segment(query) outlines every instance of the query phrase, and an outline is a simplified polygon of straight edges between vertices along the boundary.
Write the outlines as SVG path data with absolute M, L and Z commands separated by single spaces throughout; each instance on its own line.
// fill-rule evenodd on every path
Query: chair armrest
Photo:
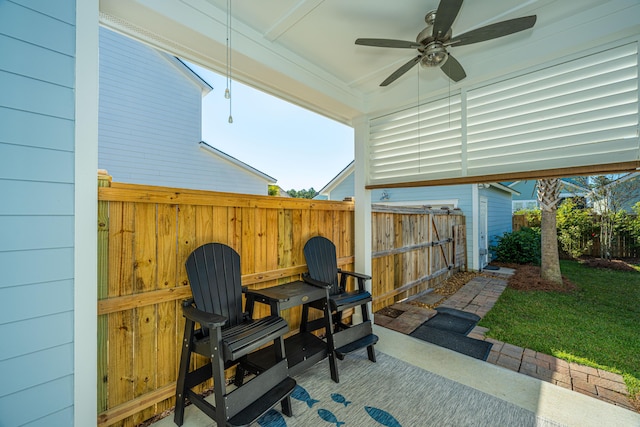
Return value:
M 365 281 L 371 279 L 371 276 L 359 273 L 338 269 L 340 276 L 340 287 L 346 292 L 346 282 L 347 276 L 354 277 L 357 281 L 357 286 L 360 291 L 366 291 L 365 285 Z
M 364 274 L 355 272 L 347 271 L 340 269 L 338 269 L 338 272 L 342 274 L 348 275 L 353 277 L 365 280 L 371 280 L 372 277 Z
M 192 305 L 192 300 L 185 300 L 183 303 L 183 315 L 187 318 L 198 323 L 203 326 L 210 329 L 223 326 L 226 323 L 227 319 L 225 316 L 205 312 L 198 309 Z
M 327 288 L 331 287 L 331 284 L 326 283 L 312 278 L 305 274 L 303 274 L 303 281 L 314 286 L 326 289 Z

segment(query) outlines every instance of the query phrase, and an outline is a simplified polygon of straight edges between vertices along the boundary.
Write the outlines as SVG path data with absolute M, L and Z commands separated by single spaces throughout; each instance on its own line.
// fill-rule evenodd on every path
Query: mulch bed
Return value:
M 515 273 L 508 281 L 508 286 L 513 289 L 527 291 L 543 291 L 566 292 L 571 292 L 576 289 L 576 285 L 563 276 L 563 285 L 556 284 L 541 279 L 540 274 L 540 267 L 533 265 L 525 265 L 494 262 L 492 265 L 515 269 Z M 600 258 L 588 257 L 583 257 L 578 261 L 584 265 L 593 268 L 602 268 L 620 271 L 638 272 L 631 264 L 639 264 L 640 260 L 636 259 L 617 260 L 608 260 Z
M 516 290 L 527 291 L 568 292 L 572 292 L 578 287 L 564 276 L 562 284 L 558 284 L 545 280 L 540 277 L 540 267 L 533 265 L 526 265 L 506 263 L 492 263 L 492 265 L 501 266 L 507 268 L 511 268 L 515 270 L 515 274 L 508 279 L 508 287 Z

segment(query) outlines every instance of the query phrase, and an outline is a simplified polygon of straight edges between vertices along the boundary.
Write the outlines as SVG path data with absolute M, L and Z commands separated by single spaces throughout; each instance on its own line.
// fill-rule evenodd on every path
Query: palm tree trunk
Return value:
M 556 212 L 559 201 L 559 197 L 560 183 L 559 179 L 542 179 L 538 181 L 538 199 L 540 203 L 541 211 L 541 278 L 557 284 L 562 284 L 562 279 L 559 262 L 558 244 L 556 220 Z

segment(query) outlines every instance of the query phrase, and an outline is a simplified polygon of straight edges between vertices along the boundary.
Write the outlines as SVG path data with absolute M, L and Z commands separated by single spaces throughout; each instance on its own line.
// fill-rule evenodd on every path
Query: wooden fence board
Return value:
M 222 242 L 227 244 L 236 250 L 240 255 L 242 252 L 242 207 L 229 207 L 228 209 L 227 238 L 227 242 Z
M 98 204 L 98 257 L 97 268 L 98 272 L 97 283 L 97 296 L 98 300 L 108 298 L 109 294 L 109 271 L 108 267 L 109 259 L 109 203 L 100 201 Z M 99 315 L 97 327 L 98 344 L 97 359 L 97 406 L 98 412 L 105 411 L 108 407 L 108 348 L 107 344 L 109 331 L 108 326 L 108 315 Z M 98 187 L 106 187 L 110 185 L 110 177 L 99 173 L 98 180 Z
M 133 265 L 131 262 L 125 263 L 119 262 L 124 259 L 133 260 L 133 236 L 134 218 L 133 216 L 135 205 L 130 203 L 111 203 L 109 206 L 109 243 L 108 247 L 109 251 L 109 278 L 108 282 L 109 286 L 109 296 L 122 295 L 127 295 L 133 293 Z
M 213 241 L 214 236 L 213 211 L 213 207 L 209 206 L 204 206 L 200 205 L 194 207 L 195 226 L 196 234 L 202 241 L 209 242 Z M 156 205 L 160 207 L 164 205 Z M 198 245 L 200 245 L 200 241 L 199 239 Z
M 133 348 L 133 377 L 134 397 L 138 397 L 152 391 L 156 388 L 156 306 L 136 307 L 133 312 L 134 339 Z M 153 291 L 157 285 L 156 229 L 157 225 L 156 216 L 156 205 L 150 204 L 136 204 L 135 209 L 134 254 L 134 294 L 138 294 Z M 134 417 L 134 423 L 138 423 L 153 416 L 155 408 L 151 407 L 143 410 Z
M 108 344 L 108 402 L 109 408 L 114 407 L 134 399 L 133 384 L 133 320 L 133 310 L 113 313 L 108 316 L 108 325 L 109 331 Z
M 219 242 L 224 243 L 228 242 L 228 221 L 229 209 L 226 207 L 213 206 L 213 224 L 212 222 L 213 229 L 212 242 Z
M 240 213 L 241 213 L 241 252 L 239 252 L 241 258 L 242 274 L 248 274 L 256 272 L 255 263 L 256 251 L 255 214 L 255 209 L 243 208 Z

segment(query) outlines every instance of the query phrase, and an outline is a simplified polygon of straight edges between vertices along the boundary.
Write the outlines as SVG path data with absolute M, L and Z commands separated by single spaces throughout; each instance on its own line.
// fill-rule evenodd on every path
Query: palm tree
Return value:
M 557 178 L 539 179 L 537 183 L 538 199 L 541 210 L 541 278 L 557 284 L 562 284 L 562 279 L 559 262 L 558 243 L 556 221 L 556 212 L 560 199 L 560 180 Z

